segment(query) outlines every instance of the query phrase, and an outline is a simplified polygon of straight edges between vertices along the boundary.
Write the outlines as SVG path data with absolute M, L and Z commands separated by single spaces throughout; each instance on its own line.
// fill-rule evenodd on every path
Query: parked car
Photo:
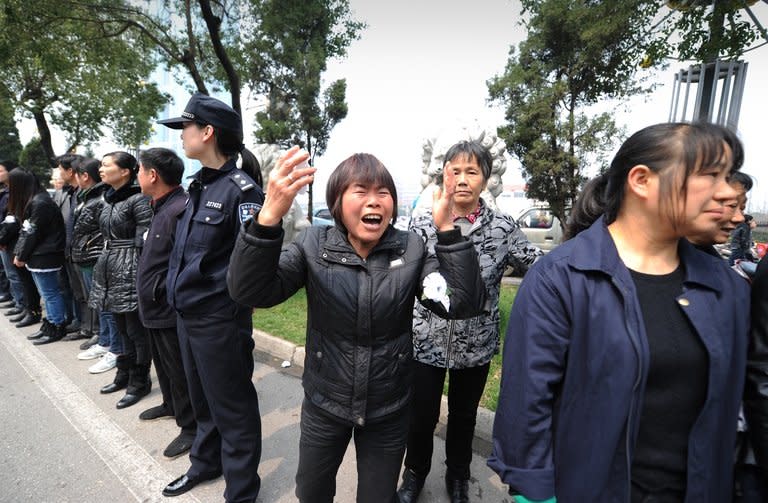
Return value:
M 332 215 L 329 209 L 325 205 L 317 208 L 313 210 L 312 226 L 334 226 L 334 221 Z
M 519 226 L 530 242 L 538 247 L 547 253 L 561 243 L 563 238 L 563 234 L 559 219 L 545 206 L 537 206 L 523 211 L 516 219 Z

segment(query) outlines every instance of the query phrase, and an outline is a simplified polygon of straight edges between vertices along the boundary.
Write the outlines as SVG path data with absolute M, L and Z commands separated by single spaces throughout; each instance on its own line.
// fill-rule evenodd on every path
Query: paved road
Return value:
M 168 418 L 146 423 L 136 418 L 141 411 L 160 402 L 159 387 L 155 386 L 150 396 L 131 408 L 118 410 L 114 406 L 120 395 L 99 395 L 98 388 L 112 380 L 113 373 L 90 375 L 86 369 L 91 363 L 76 360 L 79 342 L 61 342 L 39 347 L 31 345 L 24 336 L 32 332 L 32 328 L 16 329 L 0 314 L 0 471 L 0 503 L 70 502 L 89 503 L 156 502 L 176 503 L 221 501 L 225 483 L 220 479 L 202 484 L 188 494 L 172 499 L 163 498 L 160 493 L 165 484 L 185 472 L 189 462 L 186 456 L 172 460 L 162 457 L 162 451 L 178 432 L 175 423 Z M 257 362 L 253 380 L 260 395 L 263 430 L 263 454 L 259 471 L 262 478 L 262 491 L 258 500 L 263 503 L 295 502 L 293 479 L 298 458 L 299 414 L 302 392 L 299 379 L 271 366 Z M 476 455 L 473 461 L 472 502 L 509 502 L 498 479 L 485 465 L 484 459 Z M 433 471 L 420 502 L 425 503 L 448 501 L 442 484 L 444 443 L 436 437 Z M 356 486 L 354 450 L 351 446 L 339 472 L 336 502 L 354 503 Z

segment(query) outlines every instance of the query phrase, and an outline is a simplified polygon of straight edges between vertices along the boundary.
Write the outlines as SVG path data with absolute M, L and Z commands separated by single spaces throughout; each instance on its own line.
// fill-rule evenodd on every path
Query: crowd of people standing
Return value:
M 39 346 L 62 340 L 82 340 L 78 359 L 95 360 L 89 372 L 116 371 L 101 393 L 125 392 L 115 407 L 130 408 L 151 392 L 154 363 L 163 403 L 140 412 L 141 421 L 173 416 L 180 431 L 163 452 L 170 458 L 189 452 L 190 467 L 162 490 L 171 498 L 223 474 L 227 502 L 255 502 L 260 490 L 261 420 L 253 373 L 252 308 L 277 305 L 305 287 L 308 307 L 296 495 L 300 502 L 333 502 L 336 491 L 336 476 L 350 440 L 356 445 L 359 502 L 417 502 L 432 466 L 433 438 L 446 379 L 448 394 L 445 487 L 450 502 L 470 502 L 470 464 L 477 411 L 493 357 L 501 348 L 499 297 L 501 278 L 509 266 L 528 271 L 513 306 L 504 343 L 502 379 L 489 466 L 500 475 L 515 501 L 752 502 L 765 497 L 768 367 L 762 293 L 768 266 L 759 266 L 752 295 L 751 327 L 749 285 L 713 249 L 749 221 L 744 212 L 751 179 L 739 172 L 745 156 L 739 139 L 727 129 L 709 124 L 658 124 L 635 133 L 621 146 L 608 170 L 587 184 L 573 208 L 565 243 L 546 256 L 526 239 L 513 219 L 496 210 L 482 198 L 493 164 L 487 149 L 477 141 L 460 141 L 448 150 L 431 208 L 412 220 L 408 232 L 394 228 L 398 205 L 394 178 L 372 154 L 355 154 L 340 163 L 329 178 L 325 196 L 336 225 L 308 227 L 291 242 L 283 242 L 282 222 L 299 192 L 315 179 L 307 153 L 294 146 L 279 159 L 268 180 L 262 181 L 258 163 L 244 145 L 240 114 L 219 100 L 195 93 L 180 116 L 158 122 L 181 133 L 185 157 L 201 162 L 186 191 L 181 185 L 184 161 L 170 149 L 148 148 L 137 156 L 118 150 L 94 159 L 67 153 L 57 159 L 62 186 L 52 198 L 33 173 L 9 161 L 0 161 L 0 298 L 17 327 L 41 325 L 26 337 Z

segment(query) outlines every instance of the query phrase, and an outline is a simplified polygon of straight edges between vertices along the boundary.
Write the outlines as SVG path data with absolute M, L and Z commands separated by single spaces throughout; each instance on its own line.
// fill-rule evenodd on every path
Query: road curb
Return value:
M 305 348 L 300 346 L 260 330 L 254 328 L 253 333 L 254 346 L 253 355 L 255 360 L 272 366 L 286 373 L 300 378 L 304 368 Z M 495 413 L 480 406 L 478 410 L 473 445 L 473 450 L 478 454 L 486 457 L 490 456 L 492 445 L 492 429 Z M 442 396 L 441 409 L 436 434 L 444 439 L 446 430 L 448 410 L 447 403 L 447 397 Z

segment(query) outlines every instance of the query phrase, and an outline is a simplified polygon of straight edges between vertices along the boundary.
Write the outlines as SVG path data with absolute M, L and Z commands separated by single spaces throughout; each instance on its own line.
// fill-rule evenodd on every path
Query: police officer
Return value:
M 196 436 L 190 452 L 191 465 L 186 473 L 169 484 L 163 491 L 164 496 L 175 496 L 185 493 L 201 482 L 224 475 L 226 483 L 224 495 L 227 502 L 254 502 L 260 490 L 260 479 L 257 472 L 261 453 L 261 425 L 257 393 L 251 380 L 254 366 L 251 309 L 235 302 L 228 295 L 226 277 L 229 260 L 240 225 L 259 209 L 264 199 L 258 161 L 243 145 L 242 121 L 239 114 L 221 101 L 199 93 L 192 96 L 180 117 L 158 121 L 168 127 L 180 130 L 186 156 L 200 161 L 204 167 L 191 177 L 188 204 L 178 223 L 175 242 L 170 258 L 167 286 L 169 303 L 176 311 L 180 347 L 197 427 Z M 239 153 L 243 158 L 242 169 L 238 169 L 235 163 Z

